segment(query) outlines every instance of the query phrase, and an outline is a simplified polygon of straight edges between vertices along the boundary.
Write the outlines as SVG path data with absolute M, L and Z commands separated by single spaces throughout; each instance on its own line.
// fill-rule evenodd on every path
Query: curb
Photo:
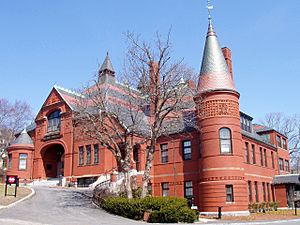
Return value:
M 205 222 L 197 222 L 194 224 L 200 224 L 217 225 L 258 225 L 275 224 L 287 224 L 291 222 L 300 222 L 300 219 L 289 219 L 287 220 L 283 220 L 265 221 L 247 221 L 243 222 L 239 221 L 226 221 L 218 223 L 210 223 L 209 221 Z
M 10 204 L 6 206 L 0 206 L 0 210 L 3 209 L 9 208 L 14 206 L 23 201 L 30 198 L 34 195 L 35 195 L 35 190 L 33 188 L 29 188 L 31 189 L 31 193 L 23 198 L 22 198 L 17 201 Z

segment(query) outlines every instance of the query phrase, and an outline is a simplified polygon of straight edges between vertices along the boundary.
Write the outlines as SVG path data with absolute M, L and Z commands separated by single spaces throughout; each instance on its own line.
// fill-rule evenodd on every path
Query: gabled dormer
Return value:
M 39 112 L 35 120 L 37 128 L 36 129 L 36 135 L 45 141 L 62 137 L 62 136 L 66 129 L 70 129 L 71 125 L 69 121 L 67 126 L 62 126 L 62 122 L 66 120 L 71 117 L 73 111 L 76 106 L 76 101 L 82 96 L 74 92 L 61 87 L 55 85 L 51 91 Z

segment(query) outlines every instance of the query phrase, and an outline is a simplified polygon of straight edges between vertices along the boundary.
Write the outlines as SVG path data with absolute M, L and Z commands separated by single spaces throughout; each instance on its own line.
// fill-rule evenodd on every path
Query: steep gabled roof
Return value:
M 76 107 L 76 102 L 79 99 L 84 97 L 83 95 L 76 92 L 62 87 L 57 85 L 54 85 L 54 89 L 59 93 L 61 97 L 66 103 L 70 108 L 72 110 L 74 110 Z

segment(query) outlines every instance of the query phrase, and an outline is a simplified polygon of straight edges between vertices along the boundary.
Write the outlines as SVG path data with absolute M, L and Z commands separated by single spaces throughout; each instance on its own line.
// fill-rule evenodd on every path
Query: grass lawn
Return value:
M 264 213 L 251 213 L 250 216 L 244 217 L 225 217 L 227 216 L 222 217 L 222 220 L 244 221 L 252 221 L 259 220 L 257 221 L 266 220 L 276 220 L 295 219 L 300 218 L 300 211 L 298 208 L 297 212 L 298 212 L 296 217 L 294 210 L 285 210 L 271 211 Z
M 10 204 L 30 194 L 31 192 L 32 191 L 28 188 L 23 187 L 19 187 L 17 191 L 17 195 L 16 199 L 14 196 L 4 196 L 5 192 L 5 186 L 4 184 L 0 184 L 0 206 L 5 206 Z M 8 193 L 9 195 L 13 195 L 14 193 L 14 185 L 10 186 L 8 186 Z

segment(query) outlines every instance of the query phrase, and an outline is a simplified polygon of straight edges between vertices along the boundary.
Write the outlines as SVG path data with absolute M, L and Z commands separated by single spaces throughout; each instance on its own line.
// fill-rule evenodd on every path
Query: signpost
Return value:
M 14 184 L 15 186 L 15 191 L 13 196 L 15 196 L 16 198 L 17 192 L 17 188 L 19 185 L 19 180 L 18 176 L 13 176 L 11 175 L 6 177 L 5 192 L 5 196 L 9 195 L 8 194 L 7 192 L 8 192 L 7 188 L 8 184 L 10 186 Z
M 295 209 L 295 215 L 297 215 L 297 208 L 300 208 L 300 200 L 296 200 L 294 203 Z

